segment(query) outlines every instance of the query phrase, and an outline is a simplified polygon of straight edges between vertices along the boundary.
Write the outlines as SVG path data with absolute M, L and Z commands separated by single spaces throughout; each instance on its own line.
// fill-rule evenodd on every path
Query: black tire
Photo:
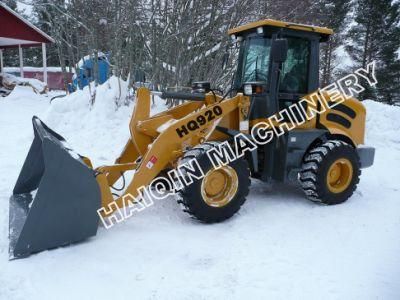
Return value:
M 194 180 L 190 185 L 186 186 L 180 191 L 177 194 L 178 198 L 178 202 L 181 206 L 184 212 L 188 213 L 194 218 L 206 223 L 214 223 L 223 221 L 233 216 L 240 208 L 244 203 L 249 192 L 250 180 L 250 172 L 247 161 L 243 158 L 239 158 L 228 164 L 236 173 L 238 180 L 238 184 L 236 192 L 231 200 L 225 205 L 221 207 L 215 207 L 207 204 L 202 195 L 201 191 L 204 178 L 198 180 Z M 193 159 L 196 159 L 205 174 L 214 168 L 206 153 L 209 150 L 218 145 L 218 143 L 212 142 L 207 142 L 193 148 L 185 153 L 180 163 L 183 164 L 188 162 Z
M 359 182 L 359 177 L 361 173 L 359 157 L 354 147 L 342 141 L 336 140 L 331 140 L 309 151 L 305 156 L 299 178 L 300 184 L 306 195 L 311 201 L 331 205 L 339 204 L 345 202 L 353 193 L 356 189 Z M 328 179 L 327 179 L 329 168 L 339 159 L 345 159 L 351 163 L 352 171 L 352 176 L 346 189 L 340 192 L 332 192 L 329 188 Z

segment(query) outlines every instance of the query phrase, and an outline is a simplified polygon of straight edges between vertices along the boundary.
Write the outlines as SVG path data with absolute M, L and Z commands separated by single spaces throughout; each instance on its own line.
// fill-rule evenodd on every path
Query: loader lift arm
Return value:
M 114 165 L 100 167 L 95 169 L 102 197 L 103 216 L 110 216 L 115 210 L 116 206 L 108 206 L 114 201 L 120 209 L 124 206 L 123 200 L 124 196 L 129 195 L 135 198 L 139 196 L 138 190 L 149 185 L 158 174 L 173 162 L 177 161 L 183 154 L 186 148 L 200 144 L 207 140 L 220 120 L 225 116 L 237 109 L 239 120 L 244 120 L 247 116 L 243 113 L 249 110 L 249 98 L 240 94 L 221 102 L 222 98 L 211 93 L 206 94 L 203 101 L 187 102 L 172 109 L 150 117 L 150 91 L 145 88 L 140 88 L 137 93 L 137 100 L 130 124 L 131 137 Z M 119 179 L 124 171 L 135 170 L 134 177 L 121 196 L 116 199 L 112 195 L 110 187 Z

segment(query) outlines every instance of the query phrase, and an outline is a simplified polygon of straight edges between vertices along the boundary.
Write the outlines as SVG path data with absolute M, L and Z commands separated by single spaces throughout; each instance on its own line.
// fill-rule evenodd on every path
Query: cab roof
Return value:
M 234 34 L 237 35 L 251 30 L 260 27 L 268 26 L 273 27 L 278 27 L 296 30 L 306 32 L 315 32 L 327 37 L 332 34 L 333 34 L 333 30 L 325 27 L 321 27 L 310 25 L 300 24 L 281 21 L 270 19 L 265 19 L 246 24 L 229 30 L 228 33 L 230 35 Z

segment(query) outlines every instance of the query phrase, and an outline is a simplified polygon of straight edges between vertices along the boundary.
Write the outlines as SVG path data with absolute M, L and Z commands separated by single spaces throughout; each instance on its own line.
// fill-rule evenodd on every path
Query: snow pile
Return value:
M 370 100 L 366 100 L 362 102 L 366 107 L 367 115 L 366 143 L 382 146 L 384 147 L 390 144 L 391 145 L 396 146 L 398 150 L 400 146 L 400 107 L 387 105 L 385 104 Z
M 2 101 L 6 101 L 11 104 L 14 102 L 14 106 L 15 104 L 17 106 L 22 105 L 18 102 L 22 99 L 26 99 L 31 101 L 34 103 L 29 103 L 34 105 L 36 100 L 36 102 L 47 102 L 51 99 L 49 98 L 57 93 L 52 92 L 50 97 L 49 95 L 44 95 L 38 94 L 33 92 L 31 87 L 27 86 L 17 85 L 6 98 L 1 99 Z
M 95 166 L 108 163 L 113 163 L 115 159 L 125 145 L 129 137 L 129 124 L 133 108 L 134 102 L 128 102 L 128 105 L 119 105 L 124 102 L 128 94 L 128 83 L 115 77 L 111 77 L 108 81 L 96 88 L 92 85 L 91 87 L 87 86 L 82 90 L 79 90 L 65 97 L 53 100 L 49 109 L 47 112 L 43 121 L 51 128 L 63 136 L 77 153 L 93 158 Z M 159 104 L 157 111 L 165 109 L 162 100 L 156 99 Z
M 367 196 L 370 196 L 376 193 L 376 199 L 386 202 L 379 209 L 386 207 L 390 210 L 389 206 L 386 201 L 391 190 L 395 195 L 395 202 L 398 204 L 400 186 L 399 181 L 400 171 L 400 107 L 392 106 L 369 100 L 363 101 L 363 103 L 366 107 L 367 113 L 366 136 L 365 143 L 376 148 L 374 165 L 370 168 L 362 170 L 361 184 L 366 183 L 365 174 L 372 174 L 372 181 L 367 183 L 371 189 L 375 186 L 375 190 Z M 399 225 L 399 217 L 400 205 L 397 205 L 393 208 L 397 213 L 397 221 Z
M 15 85 L 30 86 L 35 92 L 36 93 L 41 93 L 39 94 L 45 93 L 47 89 L 47 85 L 43 82 L 37 79 L 31 78 L 24 78 L 16 76 L 11 74 L 5 73 L 0 73 L 0 75 L 2 78 L 3 85 L 8 88 L 12 89 Z

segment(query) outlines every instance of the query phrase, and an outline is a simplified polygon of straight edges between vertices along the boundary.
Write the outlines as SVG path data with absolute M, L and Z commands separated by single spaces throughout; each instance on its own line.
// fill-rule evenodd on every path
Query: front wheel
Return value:
M 215 170 L 206 153 L 209 150 L 218 145 L 218 143 L 204 143 L 186 152 L 180 163 L 185 163 L 195 158 L 204 172 L 204 178 L 195 181 L 178 192 L 178 203 L 180 203 L 184 211 L 188 213 L 193 217 L 205 223 L 211 223 L 220 222 L 231 217 L 238 211 L 245 201 L 249 191 L 250 181 L 250 173 L 247 161 L 243 158 L 239 158 L 220 168 Z
M 331 140 L 309 151 L 305 156 L 299 178 L 301 186 L 308 198 L 313 201 L 323 203 L 329 205 L 339 204 L 345 202 L 353 193 L 356 190 L 361 172 L 359 158 L 355 149 L 350 145 L 342 141 L 336 140 Z

